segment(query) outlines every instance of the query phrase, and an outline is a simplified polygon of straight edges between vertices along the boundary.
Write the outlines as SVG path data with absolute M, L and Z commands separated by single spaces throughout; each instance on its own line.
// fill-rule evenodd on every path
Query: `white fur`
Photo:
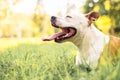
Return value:
M 67 26 L 75 27 L 77 30 L 77 32 L 75 36 L 71 38 L 67 39 L 67 41 L 71 41 L 72 42 L 78 47 L 79 51 L 77 54 L 76 59 L 76 65 L 82 64 L 84 60 L 87 64 L 92 65 L 94 64 L 96 66 L 98 63 L 100 56 L 103 51 L 103 49 L 106 43 L 107 44 L 109 42 L 109 38 L 108 36 L 104 34 L 95 27 L 93 26 L 89 26 L 88 20 L 89 21 L 87 17 L 84 17 L 86 16 L 82 14 L 78 16 L 74 15 L 72 15 L 71 18 L 67 17 L 63 18 L 57 18 L 56 22 L 56 26 L 57 25 L 61 27 L 69 27 Z
M 98 63 L 98 61 L 102 52 L 103 52 L 103 49 L 106 43 L 107 44 L 109 41 L 109 36 L 105 35 L 101 32 L 95 27 L 94 26 L 90 26 L 87 30 L 86 28 L 86 32 L 82 38 L 83 39 L 76 37 L 78 36 L 73 37 L 77 39 L 72 42 L 79 48 L 79 53 L 77 53 L 76 60 L 76 65 L 82 64 L 83 59 L 86 60 L 86 63 L 92 66 L 92 65 L 96 66 Z M 79 34 L 81 34 L 80 32 Z

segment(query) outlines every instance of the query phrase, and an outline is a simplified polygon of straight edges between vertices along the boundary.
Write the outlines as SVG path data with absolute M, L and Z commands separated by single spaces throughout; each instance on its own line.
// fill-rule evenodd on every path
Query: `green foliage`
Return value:
M 49 35 L 54 33 L 54 30 L 51 25 L 50 20 L 50 16 L 46 15 L 48 14 L 44 14 L 38 13 L 40 14 L 33 14 L 32 17 L 33 21 L 37 26 L 39 29 L 41 38 L 43 36 Z
M 120 28 L 120 21 L 119 23 L 120 18 L 119 14 L 120 10 L 120 1 L 118 0 L 97 0 L 99 1 L 95 0 L 87 0 L 85 5 L 84 8 L 84 12 L 87 13 L 91 11 L 98 11 L 99 12 L 101 16 L 108 16 L 110 18 L 110 22 L 106 24 L 110 24 L 111 25 L 107 27 L 109 27 L 114 28 Z M 103 25 L 95 23 L 98 25 L 103 26 Z M 111 29 L 109 28 L 108 28 L 107 32 L 108 31 Z M 105 28 L 100 29 L 102 30 Z
M 72 53 L 76 51 L 76 47 L 74 47 L 74 45 L 70 43 L 59 44 L 53 43 L 47 43 L 33 44 L 29 44 L 25 43 L 23 44 L 19 44 L 18 46 L 11 48 L 6 49 L 5 51 L 0 53 L 0 80 L 119 80 L 120 78 L 119 76 L 120 72 L 120 63 L 116 64 L 116 66 L 109 65 L 95 70 L 90 71 L 90 72 L 86 70 L 84 66 L 76 66 L 75 63 L 75 55 Z

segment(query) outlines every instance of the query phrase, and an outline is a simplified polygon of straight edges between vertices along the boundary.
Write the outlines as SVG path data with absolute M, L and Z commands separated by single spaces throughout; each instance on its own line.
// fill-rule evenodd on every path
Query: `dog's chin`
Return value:
M 60 27 L 56 25 L 55 22 L 51 22 L 51 25 L 56 28 L 58 28 Z
M 63 31 L 62 32 L 56 33 L 49 37 L 43 39 L 43 41 L 49 41 L 53 40 L 58 43 L 59 43 L 63 42 L 72 37 L 75 36 L 76 32 L 77 32 L 76 28 L 70 27 L 61 27 L 54 24 L 51 25 L 55 27 L 55 28 L 59 28 Z

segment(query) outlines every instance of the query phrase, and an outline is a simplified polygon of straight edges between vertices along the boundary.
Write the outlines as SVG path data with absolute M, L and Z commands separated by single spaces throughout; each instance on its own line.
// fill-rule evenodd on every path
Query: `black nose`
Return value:
M 54 16 L 52 16 L 51 19 L 53 19 L 53 20 L 57 18 Z
M 51 22 L 55 21 L 56 19 L 56 17 L 54 16 L 51 17 Z

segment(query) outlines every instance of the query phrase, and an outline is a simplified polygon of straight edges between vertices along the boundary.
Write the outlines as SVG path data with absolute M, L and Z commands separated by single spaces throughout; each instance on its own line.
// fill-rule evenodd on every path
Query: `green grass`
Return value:
M 75 59 L 76 47 L 72 44 L 71 43 L 57 44 L 52 42 L 42 43 L 30 43 L 26 42 L 24 43 L 20 43 L 14 46 L 10 47 L 7 48 L 1 51 L 0 56 L 0 80 L 120 80 L 120 64 L 118 60 L 118 64 L 115 65 L 117 66 L 108 65 L 99 69 L 88 71 L 83 67 L 85 66 L 76 66 L 75 63 Z

